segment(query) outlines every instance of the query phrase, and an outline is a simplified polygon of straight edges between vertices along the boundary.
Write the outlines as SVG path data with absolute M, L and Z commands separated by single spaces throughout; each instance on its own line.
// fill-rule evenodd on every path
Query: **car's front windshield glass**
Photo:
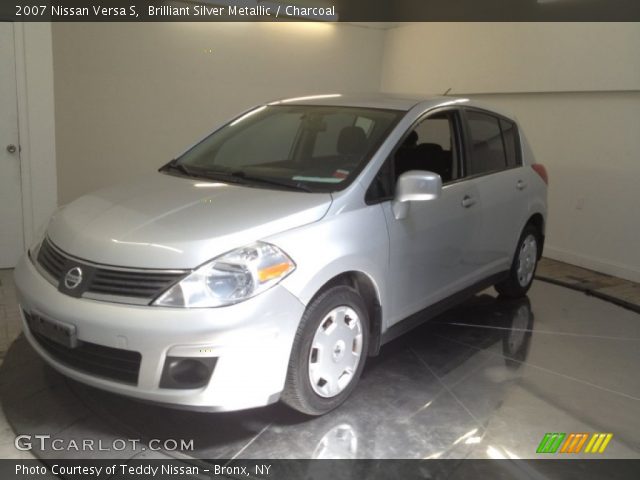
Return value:
M 171 166 L 182 174 L 221 179 L 271 188 L 288 187 L 311 191 L 332 191 L 342 189 L 356 176 L 402 114 L 398 111 L 367 108 L 327 106 L 273 105 L 259 107 L 237 118 L 212 134 L 178 158 Z

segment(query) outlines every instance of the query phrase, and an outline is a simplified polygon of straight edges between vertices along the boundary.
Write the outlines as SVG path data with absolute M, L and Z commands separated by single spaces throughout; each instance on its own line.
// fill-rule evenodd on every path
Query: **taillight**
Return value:
M 541 177 L 544 182 L 548 185 L 548 175 L 546 169 L 542 164 L 535 163 L 531 165 L 534 171 Z

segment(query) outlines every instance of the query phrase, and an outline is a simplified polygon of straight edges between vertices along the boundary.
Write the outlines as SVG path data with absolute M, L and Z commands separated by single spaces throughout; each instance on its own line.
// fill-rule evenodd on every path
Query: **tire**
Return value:
M 321 293 L 308 306 L 300 322 L 291 353 L 285 386 L 281 400 L 290 407 L 307 415 L 318 416 L 333 410 L 344 402 L 355 388 L 365 363 L 369 344 L 369 322 L 366 305 L 356 290 L 347 286 L 335 286 Z
M 536 270 L 539 257 L 540 241 L 540 233 L 537 228 L 532 225 L 527 225 L 524 229 L 519 239 L 508 277 L 504 280 L 496 284 L 495 288 L 500 295 L 510 298 L 518 298 L 526 295 L 532 283 Z M 523 267 L 521 270 L 521 263 Z

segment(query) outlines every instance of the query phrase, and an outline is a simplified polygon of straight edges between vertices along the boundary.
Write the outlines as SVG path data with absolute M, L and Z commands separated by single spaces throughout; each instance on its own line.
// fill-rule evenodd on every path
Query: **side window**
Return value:
M 487 114 L 474 111 L 467 111 L 466 115 L 470 136 L 469 140 L 471 152 L 470 162 L 468 165 L 468 175 L 474 175 L 488 173 L 502 170 L 507 167 L 507 159 L 500 126 L 500 121 L 497 117 Z
M 504 141 L 506 156 L 507 167 L 512 168 L 520 165 L 521 163 L 519 152 L 518 132 L 515 123 L 500 118 L 500 125 Z
M 383 164 L 365 194 L 365 202 L 368 204 L 375 203 L 392 198 L 394 194 L 394 175 L 392 158 L 388 158 Z
M 461 178 L 460 159 L 458 136 L 459 117 L 457 111 L 444 111 L 429 115 L 418 123 L 407 133 L 390 158 L 384 163 L 366 194 L 365 200 L 369 203 L 392 197 L 394 193 L 396 181 L 399 175 L 410 170 L 422 170 L 429 171 L 439 174 L 444 184 Z
M 409 170 L 424 170 L 438 173 L 441 177 L 444 184 L 460 178 L 459 159 L 456 137 L 456 122 L 457 114 L 451 110 L 430 115 L 415 126 L 396 151 L 394 159 L 396 177 Z

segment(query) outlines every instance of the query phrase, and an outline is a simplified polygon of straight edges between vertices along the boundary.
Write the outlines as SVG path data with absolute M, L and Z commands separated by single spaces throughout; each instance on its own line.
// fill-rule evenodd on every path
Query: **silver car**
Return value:
M 521 129 L 513 119 L 463 98 L 437 97 L 421 100 L 390 96 L 357 97 L 337 94 L 287 99 L 258 106 L 238 116 L 152 174 L 77 199 L 55 212 L 45 234 L 20 262 L 15 271 L 26 338 L 46 362 L 65 375 L 95 387 L 144 400 L 183 408 L 223 411 L 265 406 L 280 400 L 306 414 L 319 415 L 336 408 L 353 392 L 368 356 L 377 355 L 382 345 L 481 289 L 494 286 L 502 296 L 522 296 L 529 290 L 545 238 L 547 177 L 544 167 L 536 163 Z

